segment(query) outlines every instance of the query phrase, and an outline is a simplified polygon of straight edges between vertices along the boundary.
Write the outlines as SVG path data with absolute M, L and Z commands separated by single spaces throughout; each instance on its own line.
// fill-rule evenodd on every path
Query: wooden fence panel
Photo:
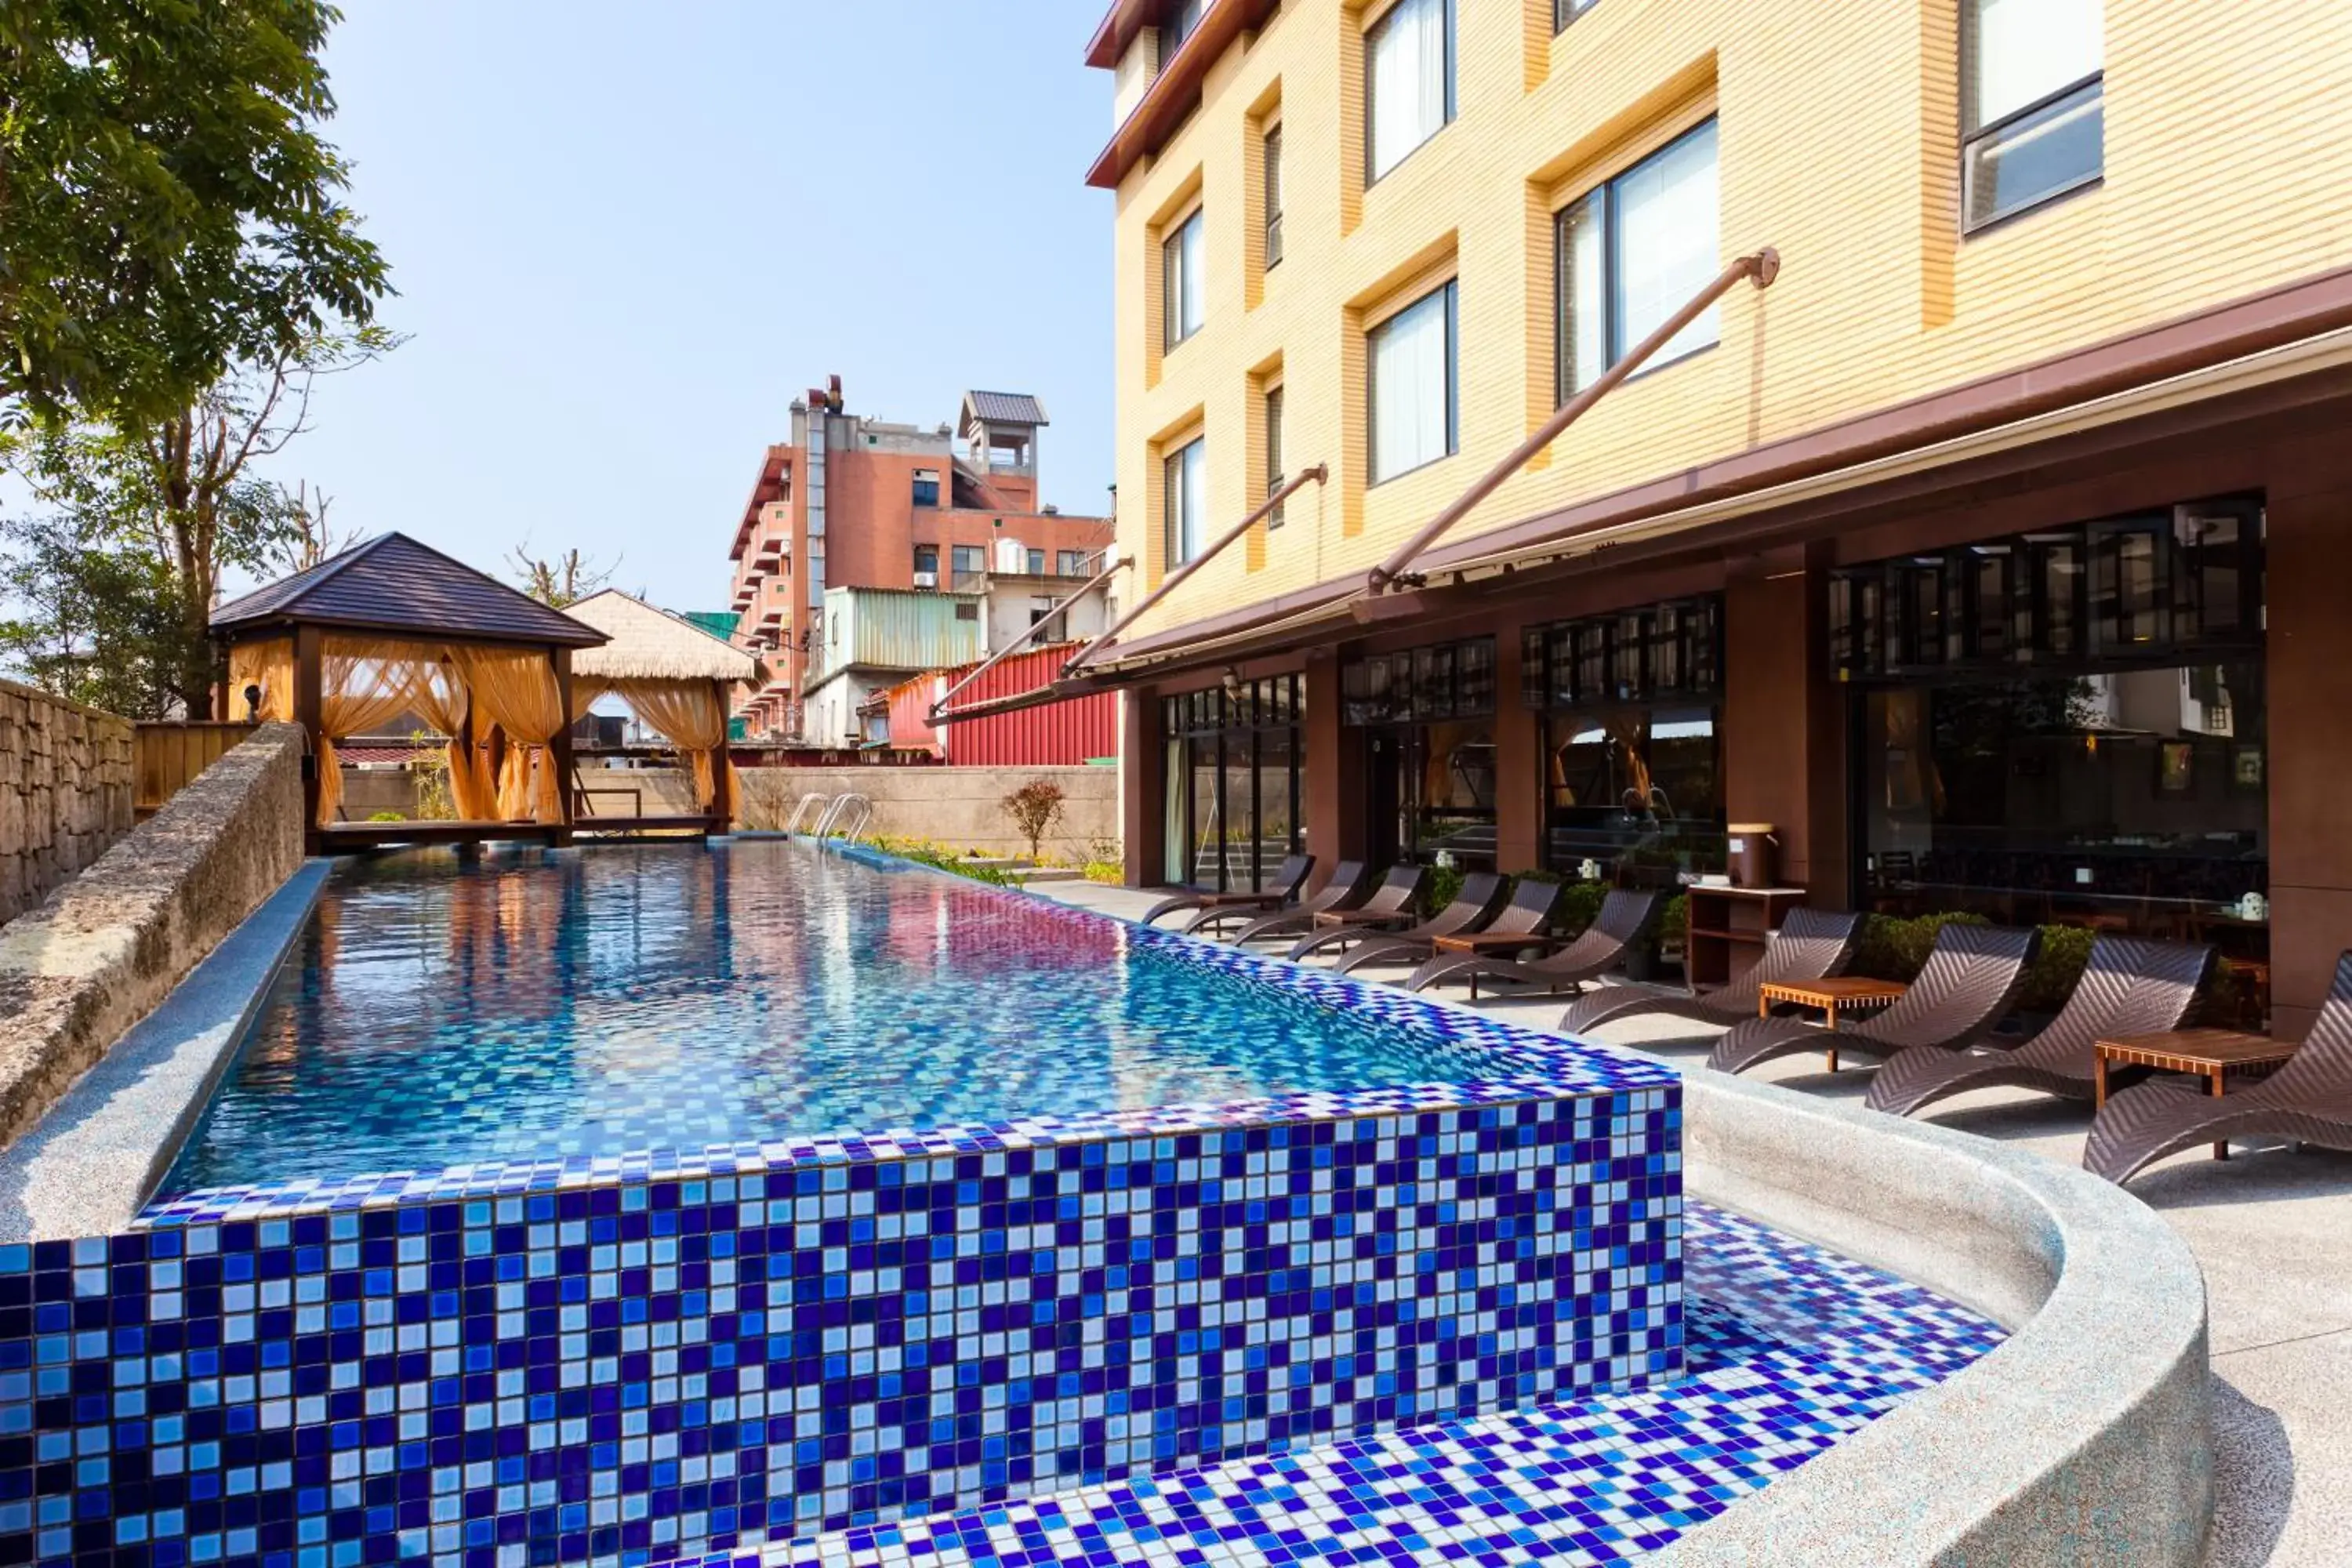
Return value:
M 210 721 L 206 722 L 142 722 L 136 727 L 136 815 L 142 819 L 152 815 L 187 784 L 257 729 L 251 722 Z

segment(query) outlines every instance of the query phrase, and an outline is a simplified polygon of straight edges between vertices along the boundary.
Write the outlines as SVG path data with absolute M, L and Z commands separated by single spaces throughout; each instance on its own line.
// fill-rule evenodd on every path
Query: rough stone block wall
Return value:
M 0 1143 L 14 1140 L 300 864 L 303 856 L 302 732 L 294 725 L 272 723 L 229 752 L 37 908 L 0 928 Z
M 1004 796 L 1034 780 L 1052 781 L 1065 792 L 1063 820 L 1041 846 L 1046 858 L 1076 862 L 1086 858 L 1091 847 L 1120 838 L 1118 768 L 1068 765 L 994 768 L 944 766 L 782 767 L 739 770 L 740 823 L 750 829 L 775 829 L 785 826 L 803 794 L 861 793 L 873 802 L 876 812 L 866 830 L 871 835 L 929 839 L 961 848 L 977 848 L 994 853 L 1026 852 L 1027 847 L 1000 806 Z
M 0 679 L 0 924 L 35 906 L 51 889 L 97 860 L 132 826 L 135 781 L 134 731 L 131 721 Z

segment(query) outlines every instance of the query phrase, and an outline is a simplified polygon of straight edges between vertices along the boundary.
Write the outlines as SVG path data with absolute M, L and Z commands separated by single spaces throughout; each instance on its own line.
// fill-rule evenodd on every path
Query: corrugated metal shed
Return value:
M 933 727 L 927 717 L 931 705 L 978 662 L 960 668 L 930 672 L 897 686 L 888 693 L 890 746 L 895 750 L 927 750 L 953 765 L 1033 766 L 1080 763 L 1118 753 L 1118 696 L 1108 690 L 1057 703 Z M 1032 650 L 1003 660 L 956 696 L 956 706 L 1033 690 L 1051 683 L 1078 645 L 1064 644 Z
M 825 593 L 819 668 L 811 672 L 810 685 L 824 672 L 859 666 L 883 669 L 922 670 L 975 662 L 984 652 L 984 605 L 981 595 L 835 586 Z

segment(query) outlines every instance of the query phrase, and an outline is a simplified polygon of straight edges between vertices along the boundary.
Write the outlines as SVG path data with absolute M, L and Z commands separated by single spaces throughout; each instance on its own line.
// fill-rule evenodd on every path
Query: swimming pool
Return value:
M 471 867 L 444 850 L 341 864 L 226 1081 L 161 1188 L 163 1196 L 299 1177 L 328 1185 L 369 1173 L 583 1161 L 795 1136 L 925 1131 L 1506 1076 L 1527 1059 L 1497 1040 L 1480 1042 L 1274 980 L 1272 964 L 1202 963 L 1201 945 L 918 869 L 892 871 L 787 842 L 750 840 L 715 847 L 656 846 L 489 858 Z

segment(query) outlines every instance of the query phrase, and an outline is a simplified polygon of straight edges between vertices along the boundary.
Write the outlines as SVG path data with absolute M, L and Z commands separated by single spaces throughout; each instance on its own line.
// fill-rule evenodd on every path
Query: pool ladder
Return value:
M 857 793 L 845 793 L 835 798 L 819 819 L 814 835 L 820 841 L 835 835 L 854 838 L 862 834 L 874 814 L 874 806 L 869 798 Z
M 797 836 L 802 830 L 802 824 L 814 808 L 821 817 L 829 805 L 830 797 L 813 792 L 803 795 L 782 829 L 787 836 Z

